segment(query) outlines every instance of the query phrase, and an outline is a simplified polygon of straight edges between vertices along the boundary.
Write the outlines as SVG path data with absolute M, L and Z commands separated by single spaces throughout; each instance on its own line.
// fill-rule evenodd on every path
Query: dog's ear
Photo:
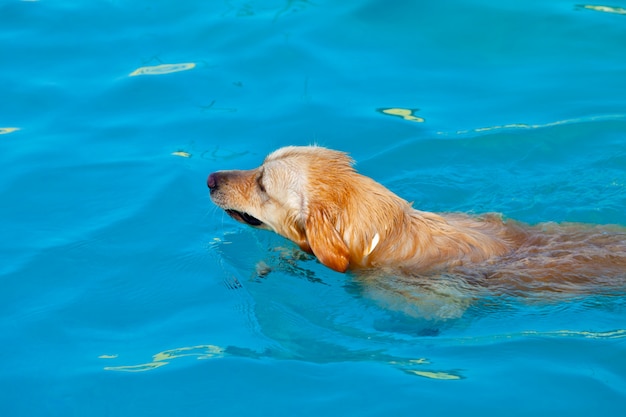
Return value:
M 330 268 L 338 272 L 344 272 L 348 269 L 349 263 L 349 252 L 348 248 L 330 220 L 327 213 L 323 209 L 317 208 L 312 208 L 306 221 L 305 226 L 307 240 L 311 250 L 321 263 Z

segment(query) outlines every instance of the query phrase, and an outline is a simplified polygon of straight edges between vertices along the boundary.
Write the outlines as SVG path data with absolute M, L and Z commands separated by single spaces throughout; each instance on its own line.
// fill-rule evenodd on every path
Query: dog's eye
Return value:
M 259 188 L 262 192 L 266 192 L 265 185 L 264 187 L 263 180 L 263 172 L 261 172 L 257 178 L 257 180 L 256 181 Z

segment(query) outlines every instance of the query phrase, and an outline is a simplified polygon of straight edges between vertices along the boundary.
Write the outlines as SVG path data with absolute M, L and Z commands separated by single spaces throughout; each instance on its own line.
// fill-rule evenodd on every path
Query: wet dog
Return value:
M 505 221 L 496 213 L 474 216 L 461 213 L 433 213 L 416 210 L 406 201 L 372 179 L 356 172 L 351 158 L 346 153 L 315 146 L 296 147 L 290 146 L 279 149 L 269 155 L 260 167 L 249 170 L 218 171 L 209 175 L 207 182 L 213 202 L 236 220 L 256 228 L 270 230 L 296 243 L 302 250 L 314 254 L 322 264 L 336 271 L 386 271 L 407 276 L 423 276 L 446 273 L 456 273 L 495 280 L 504 280 L 515 275 L 516 282 L 527 282 L 539 287 L 548 283 L 560 282 L 567 287 L 586 283 L 591 280 L 626 280 L 626 230 L 620 227 L 546 223 L 532 226 L 509 220 Z

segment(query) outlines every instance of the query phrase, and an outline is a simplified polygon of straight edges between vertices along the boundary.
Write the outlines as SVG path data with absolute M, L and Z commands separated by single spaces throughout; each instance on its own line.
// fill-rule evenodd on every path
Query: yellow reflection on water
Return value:
M 191 154 L 187 152 L 183 151 L 175 151 L 177 152 L 172 152 L 171 155 L 188 158 L 191 157 Z
M 104 354 L 97 357 L 100 359 L 114 359 L 118 357 L 118 355 L 116 354 L 112 355 Z
M 194 63 L 180 63 L 176 64 L 164 64 L 153 66 L 149 66 L 141 67 L 129 74 L 129 76 L 150 75 L 159 75 L 166 74 L 188 70 L 195 68 L 196 64 Z
M 141 372 L 151 370 L 168 364 L 168 362 L 152 362 L 150 363 L 135 365 L 120 366 L 104 367 L 104 370 L 111 371 L 136 372 Z
M 390 361 L 389 364 L 393 365 L 410 375 L 414 375 L 426 378 L 440 380 L 460 380 L 465 378 L 458 374 L 449 372 L 424 369 L 425 370 L 415 369 L 416 367 L 420 368 L 426 365 L 431 365 L 431 362 L 425 358 L 414 359 L 397 361 Z
M 530 331 L 523 332 L 524 335 L 529 336 L 536 336 L 559 337 L 580 337 L 598 339 L 619 339 L 626 338 L 626 330 L 622 329 L 602 332 L 584 331 L 560 330 L 548 332 Z
M 626 15 L 626 8 L 610 6 L 600 5 L 580 5 L 579 7 L 590 10 L 592 10 L 600 12 L 618 14 L 622 15 Z
M 425 377 L 430 379 L 447 380 L 459 380 L 463 378 L 454 374 L 443 372 L 422 371 L 414 370 L 408 370 L 405 372 L 419 376 Z
M 513 123 L 486 127 L 481 127 L 472 129 L 456 131 L 456 134 L 463 134 L 480 133 L 492 131 L 505 130 L 537 129 L 553 127 L 563 125 L 568 125 L 578 123 L 601 121 L 622 120 L 626 120 L 626 114 L 609 114 L 603 115 L 577 118 L 560 120 L 541 124 Z M 446 132 L 438 132 L 438 134 L 446 135 Z
M 5 128 L 0 128 L 0 135 L 3 134 L 7 134 L 20 130 L 19 128 L 9 127 Z
M 383 114 L 387 115 L 400 117 L 405 120 L 420 123 L 425 121 L 425 119 L 417 116 L 415 114 L 419 109 L 392 108 L 391 108 L 380 108 L 376 110 Z
M 214 345 L 199 345 L 197 346 L 185 347 L 168 350 L 158 353 L 152 357 L 154 361 L 160 361 L 169 360 L 182 357 L 191 356 L 196 356 L 198 360 L 205 359 L 209 359 L 223 356 L 224 352 L 224 348 Z
M 110 366 L 104 367 L 104 370 L 111 371 L 136 372 L 140 372 L 152 370 L 160 367 L 169 364 L 171 360 L 179 358 L 192 356 L 199 360 L 216 358 L 224 356 L 224 348 L 214 345 L 196 345 L 198 346 L 183 347 L 164 351 L 153 355 L 152 362 L 134 365 Z M 115 359 L 119 355 L 102 355 L 98 358 L 105 359 Z

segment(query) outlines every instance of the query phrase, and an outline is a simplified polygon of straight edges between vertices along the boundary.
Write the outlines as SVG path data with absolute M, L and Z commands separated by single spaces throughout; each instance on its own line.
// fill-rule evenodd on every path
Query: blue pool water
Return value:
M 626 301 L 620 288 L 579 295 L 534 294 L 465 296 L 461 287 L 439 296 L 414 292 L 412 299 L 383 294 L 352 276 L 332 272 L 311 259 L 294 259 L 284 239 L 236 223 L 210 203 L 205 181 L 211 170 L 256 167 L 267 153 L 282 145 L 315 143 L 352 153 L 359 169 L 426 211 L 498 212 L 523 222 L 568 221 L 626 225 L 626 1 L 584 4 L 569 1 L 339 1 L 318 0 L 130 1 L 0 0 L 0 257 L 0 353 L 0 415 L 5 416 L 252 416 L 523 415 L 622 415 L 626 402 Z M 272 272 L 258 276 L 259 264 Z

